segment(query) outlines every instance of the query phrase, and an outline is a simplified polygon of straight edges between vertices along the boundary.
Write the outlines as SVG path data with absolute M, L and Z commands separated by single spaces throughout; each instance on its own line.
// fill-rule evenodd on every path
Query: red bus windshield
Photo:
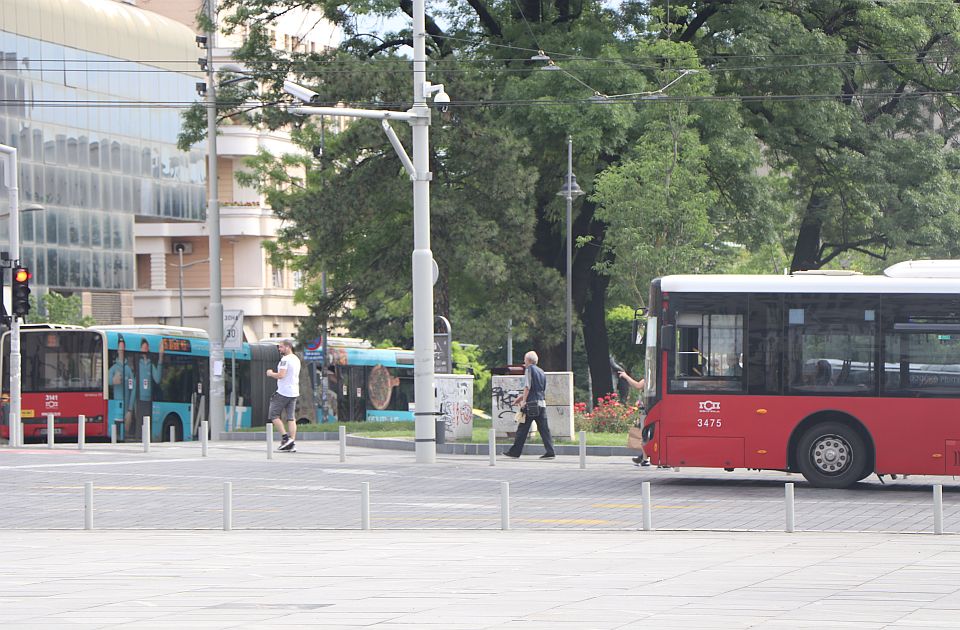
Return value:
M 76 330 L 45 330 L 41 331 L 22 331 L 21 336 L 22 374 L 22 389 L 23 393 L 38 392 L 101 392 L 103 388 L 103 337 L 99 332 Z M 8 333 L 4 336 L 3 351 L 3 392 L 9 391 L 9 369 L 10 337 Z

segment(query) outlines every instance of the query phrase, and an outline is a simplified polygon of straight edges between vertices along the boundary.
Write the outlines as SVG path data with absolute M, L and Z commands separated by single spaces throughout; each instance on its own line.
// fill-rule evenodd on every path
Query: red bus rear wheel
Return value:
M 859 433 L 848 425 L 838 422 L 824 422 L 811 427 L 799 440 L 797 448 L 797 461 L 801 472 L 812 486 L 828 488 L 847 488 L 863 478 L 869 459 L 866 443 Z

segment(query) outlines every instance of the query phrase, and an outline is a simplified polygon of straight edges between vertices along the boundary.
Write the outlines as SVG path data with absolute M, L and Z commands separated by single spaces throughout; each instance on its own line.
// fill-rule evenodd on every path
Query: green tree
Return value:
M 31 294 L 30 299 L 32 303 L 30 311 L 36 315 L 31 319 L 57 324 L 85 326 L 93 326 L 96 322 L 93 317 L 82 315 L 82 305 L 80 296 L 76 294 L 67 296 L 51 291 L 37 298 Z M 38 315 L 41 309 L 46 315 Z
M 925 257 L 955 255 L 958 250 L 958 195 L 956 138 L 960 125 L 960 110 L 955 91 L 959 71 L 955 59 L 960 31 L 960 7 L 954 2 L 876 2 L 865 0 L 801 0 L 797 1 L 719 0 L 712 2 L 681 2 L 667 30 L 673 40 L 692 42 L 715 69 L 719 94 L 739 97 L 743 118 L 766 149 L 766 161 L 771 171 L 787 176 L 795 205 L 791 269 L 818 268 L 849 252 L 885 260 L 891 251 L 916 252 Z

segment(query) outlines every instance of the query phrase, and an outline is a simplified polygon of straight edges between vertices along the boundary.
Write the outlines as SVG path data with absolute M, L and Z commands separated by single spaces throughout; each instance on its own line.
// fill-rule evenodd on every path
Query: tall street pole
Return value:
M 412 256 L 415 400 L 415 450 L 417 463 L 435 463 L 436 442 L 433 334 L 434 317 L 433 302 L 433 260 L 430 241 L 430 182 L 433 176 L 429 169 L 429 129 L 431 113 L 426 101 L 425 0 L 413 0 L 413 85 L 414 95 L 410 123 L 412 130 L 414 178 L 413 185 L 414 232 L 414 250 Z
M 207 224 L 209 243 L 210 275 L 210 302 L 208 311 L 209 357 L 209 412 L 210 426 L 215 439 L 221 439 L 225 426 L 225 388 L 224 384 L 223 315 L 220 255 L 220 214 L 218 194 L 216 86 L 214 72 L 214 49 L 217 17 L 216 0 L 206 0 L 207 15 L 211 26 L 207 34 L 207 85 L 208 193 Z
M 414 250 L 412 256 L 412 297 L 413 303 L 415 402 L 415 451 L 417 463 L 434 463 L 436 459 L 436 426 L 435 375 L 433 345 L 433 273 L 434 263 L 430 246 L 429 186 L 432 176 L 429 167 L 429 129 L 431 114 L 426 98 L 433 93 L 435 103 L 442 104 L 451 102 L 441 84 L 433 85 L 426 81 L 425 0 L 413 0 L 414 97 L 412 108 L 406 111 L 368 110 L 355 108 L 323 107 L 310 105 L 318 95 L 308 89 L 288 81 L 284 83 L 284 90 L 307 105 L 288 108 L 289 113 L 296 114 L 375 119 L 380 120 L 385 133 L 413 183 L 414 237 Z M 394 120 L 407 122 L 412 127 L 413 157 L 412 161 L 389 122 Z
M 572 372 L 572 208 L 573 192 L 572 187 L 573 183 L 572 160 L 572 137 L 568 135 L 568 162 L 566 196 L 566 307 L 566 338 L 565 342 L 566 348 L 566 371 Z
M 19 203 L 17 149 L 6 145 L 0 145 L 0 155 L 6 156 L 5 181 L 9 196 L 9 257 L 14 267 L 19 264 L 20 254 L 19 221 Z M 21 412 L 21 359 L 20 326 L 18 317 L 14 315 L 11 307 L 10 400 L 8 418 L 20 420 Z M 19 435 L 15 436 L 12 430 L 13 426 L 12 421 L 9 425 L 8 441 L 11 446 L 20 446 Z

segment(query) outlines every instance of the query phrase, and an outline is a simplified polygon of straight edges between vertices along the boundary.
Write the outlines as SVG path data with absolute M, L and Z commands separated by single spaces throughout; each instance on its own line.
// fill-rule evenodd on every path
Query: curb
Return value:
M 410 440 L 391 438 L 377 438 L 357 436 L 348 434 L 345 439 L 348 446 L 403 451 L 415 451 L 415 443 Z M 436 453 L 448 455 L 489 455 L 489 448 L 487 444 L 462 443 L 436 444 Z M 586 453 L 590 456 L 635 457 L 638 451 L 623 446 L 586 446 Z M 266 432 L 234 432 L 223 435 L 223 441 L 257 441 L 262 442 L 266 440 Z M 334 432 L 303 432 L 297 435 L 297 441 L 339 441 L 339 434 Z M 559 455 L 579 456 L 579 445 L 556 445 L 555 452 Z M 539 455 L 546 452 L 541 444 L 527 444 L 524 449 L 526 455 Z M 506 445 L 499 445 L 505 449 Z

